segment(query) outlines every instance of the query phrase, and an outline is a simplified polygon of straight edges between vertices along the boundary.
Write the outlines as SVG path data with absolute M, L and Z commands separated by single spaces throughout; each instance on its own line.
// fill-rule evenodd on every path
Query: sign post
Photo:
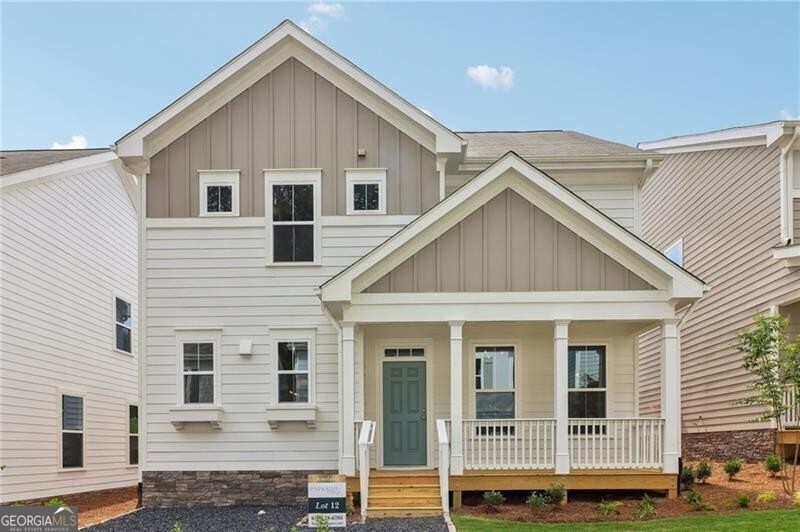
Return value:
M 346 477 L 342 475 L 328 475 L 310 474 L 308 478 L 308 526 L 312 528 L 322 527 L 324 523 L 331 528 L 346 527 Z

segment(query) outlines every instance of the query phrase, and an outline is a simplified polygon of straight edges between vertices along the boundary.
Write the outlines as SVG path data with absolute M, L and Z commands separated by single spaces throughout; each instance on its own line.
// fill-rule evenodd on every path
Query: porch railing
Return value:
M 787 428 L 795 428 L 800 427 L 800 403 L 797 399 L 797 393 L 793 385 L 786 385 L 784 392 L 784 404 L 787 408 L 782 417 L 782 425 Z
M 360 492 L 360 501 L 362 517 L 366 518 L 368 506 L 369 475 L 370 471 L 369 458 L 370 447 L 374 442 L 376 424 L 374 421 L 364 420 L 360 424 L 357 452 L 358 457 L 357 460 L 359 470 Z
M 663 466 L 663 432 L 664 420 L 659 418 L 588 418 L 584 419 L 570 419 L 568 423 L 569 450 L 571 467 L 578 469 L 599 469 L 658 468 Z
M 555 431 L 555 419 L 472 419 L 463 421 L 464 469 L 550 469 L 554 467 Z
M 443 511 L 445 514 L 449 513 L 449 463 L 450 449 L 447 421 L 439 418 L 436 422 L 436 431 L 439 448 L 439 473 L 441 502 Z

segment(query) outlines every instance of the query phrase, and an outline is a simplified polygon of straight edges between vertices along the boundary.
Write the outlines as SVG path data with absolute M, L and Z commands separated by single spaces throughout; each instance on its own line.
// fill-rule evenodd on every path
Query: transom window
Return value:
M 347 189 L 347 214 L 386 214 L 386 169 L 375 169 L 355 168 L 345 170 Z
M 138 405 L 129 405 L 128 410 L 128 437 L 129 465 L 138 465 L 139 434 L 138 411 Z
M 62 422 L 61 439 L 61 464 L 62 468 L 80 468 L 84 467 L 84 411 L 83 398 L 78 396 L 61 395 L 61 418 Z
M 478 346 L 475 350 L 475 386 L 476 394 L 475 407 L 477 419 L 510 419 L 515 417 L 515 350 L 513 346 Z
M 128 353 L 132 353 L 132 307 L 130 303 L 118 297 L 115 297 L 115 347 L 119 350 Z
M 272 211 L 268 216 L 268 247 L 272 263 L 279 264 L 304 263 L 314 263 L 318 261 L 320 207 L 319 203 L 320 171 L 287 171 L 273 175 L 267 172 L 267 199 Z
M 568 387 L 569 391 L 568 408 L 568 414 L 570 418 L 606 418 L 606 346 L 595 346 L 570 346 L 568 350 Z
M 200 194 L 200 216 L 239 216 L 239 170 L 228 170 L 216 171 L 211 170 L 199 172 Z
M 423 348 L 386 348 L 384 351 L 384 357 L 425 357 L 425 352 Z
M 215 374 L 214 369 L 214 342 L 185 342 L 183 346 L 182 354 L 183 364 L 183 404 L 210 404 L 214 403 Z
M 278 341 L 277 345 L 278 355 L 278 403 L 309 403 L 309 378 L 310 374 L 309 351 L 309 341 Z

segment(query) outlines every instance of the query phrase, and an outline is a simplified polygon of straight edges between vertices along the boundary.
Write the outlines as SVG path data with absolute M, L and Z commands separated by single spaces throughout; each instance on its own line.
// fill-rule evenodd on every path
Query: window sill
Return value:
M 785 267 L 795 267 L 800 266 L 800 244 L 793 244 L 795 245 L 784 246 L 773 248 L 772 253 L 774 259 L 782 261 Z
M 312 429 L 316 427 L 316 405 L 310 404 L 295 405 L 283 404 L 271 405 L 267 407 L 267 420 L 270 428 L 274 430 L 279 428 L 280 422 L 305 422 L 307 427 Z
M 269 262 L 264 265 L 268 268 L 283 268 L 314 267 L 320 267 L 323 265 L 319 262 Z
M 82 472 L 87 470 L 86 467 L 82 467 L 68 468 L 59 467 L 58 469 L 58 473 L 67 473 L 78 472 Z
M 114 348 L 113 351 L 120 354 L 130 357 L 134 357 L 133 352 L 129 352 L 116 348 Z
M 222 426 L 223 408 L 215 406 L 204 406 L 200 407 L 190 406 L 182 406 L 169 409 L 169 419 L 177 431 L 183 430 L 185 423 L 207 423 L 215 430 L 221 430 Z

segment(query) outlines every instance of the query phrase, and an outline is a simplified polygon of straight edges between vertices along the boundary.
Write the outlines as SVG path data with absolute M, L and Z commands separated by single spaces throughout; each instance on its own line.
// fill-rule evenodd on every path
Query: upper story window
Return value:
M 119 297 L 115 297 L 115 349 L 128 353 L 132 353 L 132 305 Z
M 515 417 L 515 348 L 511 346 L 478 346 L 475 350 L 475 388 L 476 392 L 475 407 L 477 419 L 509 419 Z
M 345 169 L 347 193 L 347 215 L 370 214 L 386 214 L 386 169 L 360 169 Z
M 679 266 L 683 266 L 683 239 L 680 239 L 664 251 L 664 255 L 672 261 Z
M 199 172 L 200 202 L 200 207 L 199 211 L 201 216 L 239 216 L 239 170 L 208 170 Z
M 63 394 L 61 397 L 61 467 L 65 469 L 72 468 L 84 468 L 84 403 L 83 397 Z
M 606 346 L 568 346 L 568 414 L 570 418 L 606 418 Z
M 271 213 L 268 208 L 267 223 L 267 244 L 268 262 L 274 264 L 319 264 L 320 242 L 319 225 L 321 210 L 320 202 L 321 170 L 311 170 L 269 170 L 265 172 L 266 194 L 267 205 L 271 205 Z

